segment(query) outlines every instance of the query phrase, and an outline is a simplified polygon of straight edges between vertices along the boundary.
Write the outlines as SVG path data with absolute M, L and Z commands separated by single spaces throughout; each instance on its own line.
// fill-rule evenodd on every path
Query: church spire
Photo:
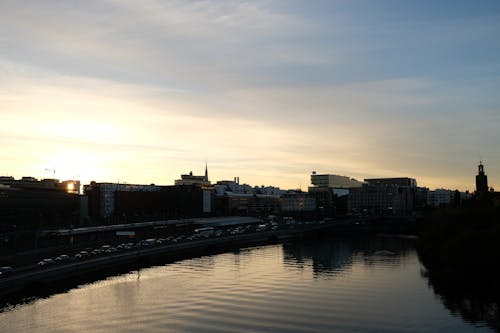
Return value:
M 206 161 L 205 176 L 205 181 L 209 182 L 208 181 L 208 168 L 207 161 Z

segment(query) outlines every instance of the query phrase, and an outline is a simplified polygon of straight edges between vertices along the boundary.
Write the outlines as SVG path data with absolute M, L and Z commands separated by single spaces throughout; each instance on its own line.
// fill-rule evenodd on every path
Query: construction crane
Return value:
M 45 171 L 50 172 L 52 172 L 53 177 L 51 178 L 55 179 L 56 170 L 54 169 L 45 168 Z

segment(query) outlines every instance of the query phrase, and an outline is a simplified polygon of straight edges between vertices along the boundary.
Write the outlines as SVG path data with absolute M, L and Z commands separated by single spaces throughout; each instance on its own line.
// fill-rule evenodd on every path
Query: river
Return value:
M 293 241 L 285 243 L 244 249 L 234 252 L 210 255 L 143 269 L 74 288 L 68 291 L 7 309 L 0 314 L 0 332 L 242 332 L 494 332 L 482 322 L 468 323 L 456 312 L 447 309 L 426 278 L 415 250 L 414 240 L 402 237 L 376 236 L 367 238 L 329 238 Z

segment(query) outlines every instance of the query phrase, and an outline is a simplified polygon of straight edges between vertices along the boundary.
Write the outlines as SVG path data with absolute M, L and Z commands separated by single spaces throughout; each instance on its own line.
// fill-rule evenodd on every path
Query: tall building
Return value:
M 88 198 L 88 213 L 90 218 L 95 220 L 111 218 L 115 213 L 115 208 L 116 192 L 157 192 L 161 190 L 161 186 L 151 185 L 122 184 L 116 183 L 97 183 L 93 181 L 88 185 L 84 185 L 84 193 Z
M 39 229 L 57 227 L 65 227 L 78 224 L 80 215 L 80 195 L 75 191 L 79 185 L 79 181 L 71 181 L 61 182 L 55 179 L 48 179 L 38 180 L 32 177 L 27 177 L 17 180 L 12 177 L 1 176 L 0 179 L 0 234 L 5 231 L 30 232 Z M 67 185 L 72 184 L 71 188 Z
M 404 215 L 412 212 L 415 208 L 417 183 L 415 179 L 406 177 L 399 178 L 387 178 L 365 179 L 365 183 L 362 188 L 351 189 L 349 194 L 351 201 L 351 206 L 352 210 L 358 213 L 363 213 L 374 216 L 389 215 Z
M 344 176 L 329 174 L 317 174 L 314 170 L 311 175 L 311 182 L 313 190 L 316 188 L 352 188 L 361 187 L 363 183 L 354 179 Z
M 362 188 L 363 183 L 349 177 L 330 174 L 317 174 L 313 171 L 311 175 L 311 185 L 308 190 L 311 195 L 315 197 L 318 213 L 326 217 L 335 216 L 346 215 L 349 210 L 349 205 L 348 194 L 351 189 Z
M 126 223 L 136 221 L 149 221 L 157 219 L 199 217 L 212 212 L 212 191 L 196 184 L 185 184 L 169 186 L 128 184 L 104 183 L 91 182 L 91 185 L 84 185 L 84 192 L 88 199 L 88 214 L 92 223 Z
M 476 175 L 476 193 L 479 194 L 484 193 L 488 193 L 488 185 L 487 176 L 486 176 L 484 171 L 484 167 L 481 161 L 480 160 L 480 164 L 478 166 L 478 175 Z

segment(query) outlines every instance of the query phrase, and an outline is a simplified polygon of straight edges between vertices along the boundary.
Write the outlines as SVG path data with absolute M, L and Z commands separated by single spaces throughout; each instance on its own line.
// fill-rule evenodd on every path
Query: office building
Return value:
M 416 189 L 417 183 L 415 179 L 406 177 L 400 178 L 387 178 L 365 179 L 365 184 L 360 188 L 351 189 L 349 194 L 352 211 L 356 214 L 361 214 L 375 216 L 402 215 L 410 214 L 415 210 L 416 196 Z
M 357 188 L 362 186 L 362 182 L 356 180 L 346 176 L 342 176 L 330 174 L 317 174 L 314 170 L 311 175 L 311 182 L 312 186 L 310 187 L 310 191 L 316 188 Z

